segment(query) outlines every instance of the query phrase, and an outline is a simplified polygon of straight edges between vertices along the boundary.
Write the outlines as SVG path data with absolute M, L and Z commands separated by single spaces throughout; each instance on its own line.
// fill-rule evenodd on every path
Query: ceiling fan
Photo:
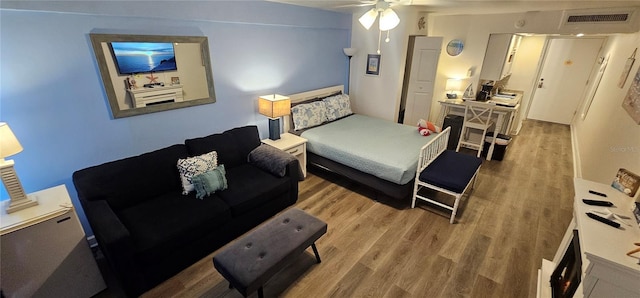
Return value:
M 411 0 L 361 0 L 361 4 L 347 5 L 345 6 L 375 6 L 359 18 L 359 21 L 363 27 L 369 30 L 379 15 L 380 15 L 379 27 L 380 31 L 388 31 L 394 28 L 399 24 L 400 20 L 396 12 L 391 9 L 391 6 L 402 4 L 410 4 Z

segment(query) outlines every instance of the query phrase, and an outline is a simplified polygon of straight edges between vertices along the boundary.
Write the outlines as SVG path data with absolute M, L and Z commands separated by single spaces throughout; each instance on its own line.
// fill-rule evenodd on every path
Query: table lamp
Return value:
M 291 105 L 290 98 L 282 95 L 274 94 L 272 95 L 268 95 L 260 96 L 258 104 L 259 106 L 259 113 L 269 118 L 269 139 L 274 140 L 280 139 L 280 131 L 279 118 L 290 114 Z
M 446 85 L 445 89 L 447 90 L 447 94 L 446 94 L 448 99 L 456 99 L 457 97 L 456 91 L 460 90 L 461 80 L 459 79 L 448 79 L 446 83 Z
M 5 160 L 4 158 L 21 152 L 23 149 L 21 145 L 11 130 L 7 123 L 0 122 L 0 176 L 5 187 L 9 195 L 10 199 L 8 206 L 6 206 L 6 212 L 9 213 L 15 212 L 38 204 L 37 200 L 28 198 L 14 169 L 14 160 Z

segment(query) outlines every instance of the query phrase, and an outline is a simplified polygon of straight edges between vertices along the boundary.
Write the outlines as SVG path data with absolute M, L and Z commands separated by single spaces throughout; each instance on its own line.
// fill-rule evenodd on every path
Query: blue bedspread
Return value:
M 427 143 L 433 138 L 433 134 L 426 137 L 419 134 L 416 127 L 402 125 L 381 119 L 355 114 L 350 116 L 303 132 L 301 136 L 308 140 L 307 147 L 308 151 L 388 181 L 400 184 L 405 184 L 415 177 L 419 152 L 421 147 Z

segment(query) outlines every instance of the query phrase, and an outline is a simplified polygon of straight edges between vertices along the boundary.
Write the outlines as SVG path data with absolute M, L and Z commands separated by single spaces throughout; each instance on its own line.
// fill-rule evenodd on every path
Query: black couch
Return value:
M 177 144 L 166 148 L 76 171 L 73 175 L 73 181 L 80 201 L 100 247 L 115 278 L 116 286 L 128 296 L 138 296 L 219 248 L 297 201 L 300 173 L 298 161 L 294 159 L 286 164 L 286 173 L 284 177 L 272 174 L 247 161 L 247 155 L 261 144 L 256 126 L 246 126 L 200 138 L 186 140 L 184 144 Z M 178 159 L 204 154 L 214 150 L 218 153 L 218 164 L 225 164 L 228 188 L 203 199 L 196 199 L 194 192 L 184 196 L 176 164 Z

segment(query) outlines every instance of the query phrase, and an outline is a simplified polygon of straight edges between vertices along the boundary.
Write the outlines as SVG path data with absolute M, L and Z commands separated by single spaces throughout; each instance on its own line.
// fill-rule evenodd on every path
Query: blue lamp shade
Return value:
M 258 104 L 259 108 L 259 113 L 269 118 L 269 138 L 272 140 L 276 140 L 280 139 L 280 129 L 279 118 L 290 114 L 291 105 L 290 98 L 286 96 L 275 94 L 269 95 L 260 96 Z

